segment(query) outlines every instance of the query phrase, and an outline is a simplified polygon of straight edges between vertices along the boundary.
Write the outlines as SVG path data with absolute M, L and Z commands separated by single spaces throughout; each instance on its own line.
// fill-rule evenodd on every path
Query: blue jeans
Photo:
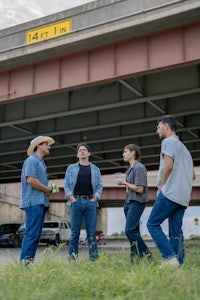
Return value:
M 162 255 L 164 259 L 176 257 L 181 265 L 184 260 L 185 253 L 184 244 L 184 239 L 182 229 L 182 222 L 184 214 L 186 207 L 180 205 L 180 204 L 173 202 L 168 199 L 160 192 L 157 197 L 153 208 L 150 215 L 147 225 L 148 230 Z M 169 241 L 166 236 L 162 231 L 161 224 L 168 218 L 169 234 Z
M 22 243 L 21 254 L 20 260 L 30 260 L 30 261 L 34 260 L 34 259 L 42 231 L 43 224 L 45 216 L 45 207 L 42 205 L 34 205 L 36 206 L 31 206 L 27 208 L 25 208 L 26 216 L 26 228 Z
M 70 209 L 71 223 L 71 236 L 68 250 L 68 254 L 71 256 L 73 254 L 78 255 L 79 239 L 82 222 L 83 217 L 85 220 L 88 246 L 89 250 L 89 255 L 91 260 L 97 260 L 98 258 L 98 249 L 96 237 L 96 206 L 97 208 L 96 202 L 93 202 L 89 199 L 82 200 L 82 199 L 77 198 L 75 202 L 71 203 Z
M 145 203 L 141 203 L 137 201 L 132 201 L 128 203 L 125 202 L 124 207 L 124 213 L 126 218 L 125 233 L 130 243 L 131 256 L 131 260 L 134 256 L 140 257 L 144 257 L 143 256 L 150 252 L 140 234 L 140 230 L 139 226 L 140 218 L 145 208 Z

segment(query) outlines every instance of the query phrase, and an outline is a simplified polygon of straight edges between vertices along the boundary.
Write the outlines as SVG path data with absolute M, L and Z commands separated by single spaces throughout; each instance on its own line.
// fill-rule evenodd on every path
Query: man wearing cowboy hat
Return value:
M 20 261 L 24 261 L 25 265 L 28 265 L 34 259 L 40 238 L 42 230 L 44 220 L 45 216 L 45 212 L 49 206 L 49 201 L 48 197 L 50 196 L 52 190 L 48 185 L 48 178 L 47 169 L 43 159 L 44 156 L 49 154 L 50 146 L 55 143 L 54 139 L 48 136 L 38 136 L 31 141 L 27 151 L 28 158 L 24 162 L 22 169 L 21 176 L 21 188 L 20 208 L 25 210 L 26 216 L 26 229 L 23 240 L 22 244 Z

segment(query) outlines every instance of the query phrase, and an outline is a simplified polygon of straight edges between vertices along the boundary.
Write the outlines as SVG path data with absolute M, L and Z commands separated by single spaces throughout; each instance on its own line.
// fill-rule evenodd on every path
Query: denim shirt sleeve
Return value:
M 98 201 L 101 197 L 101 195 L 103 190 L 103 186 L 101 174 L 99 168 L 93 164 L 89 164 L 91 165 L 91 172 L 92 176 L 91 180 L 92 180 L 93 193 L 95 197 L 97 197 Z
M 79 170 L 78 164 L 73 164 L 69 166 L 68 167 L 65 174 L 64 183 L 64 187 L 66 198 L 69 199 L 71 195 L 75 194 L 74 193 L 74 190 L 76 182 L 77 182 L 77 178 Z

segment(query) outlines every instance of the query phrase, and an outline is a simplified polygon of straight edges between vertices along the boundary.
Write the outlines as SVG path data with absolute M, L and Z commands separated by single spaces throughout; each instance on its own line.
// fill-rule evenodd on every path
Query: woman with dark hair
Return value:
M 134 144 L 130 144 L 124 147 L 123 156 L 124 161 L 129 163 L 130 167 L 126 173 L 126 180 L 117 180 L 117 185 L 124 185 L 126 188 L 126 193 L 127 197 L 124 204 L 124 211 L 126 219 L 125 233 L 130 243 L 131 261 L 132 263 L 136 259 L 146 256 L 148 259 L 152 259 L 152 255 L 141 236 L 140 231 L 140 218 L 145 208 L 145 204 L 148 200 L 147 177 L 147 171 L 144 165 L 140 161 L 140 149 L 138 145 Z

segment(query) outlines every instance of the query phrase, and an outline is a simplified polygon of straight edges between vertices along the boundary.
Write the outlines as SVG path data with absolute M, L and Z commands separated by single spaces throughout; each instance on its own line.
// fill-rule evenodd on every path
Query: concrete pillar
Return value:
M 65 220 L 69 220 L 69 219 L 66 215 L 66 203 L 64 202 L 54 202 L 50 203 L 50 206 L 46 214 L 45 220 L 48 221 Z
M 102 230 L 105 234 L 106 236 L 107 234 L 107 208 L 100 208 L 102 209 L 97 209 L 97 224 L 96 229 L 98 230 Z
M 20 208 L 19 210 L 20 194 L 20 184 L 16 183 L 11 183 L 13 184 L 4 184 L 0 185 L 0 223 L 11 222 L 18 221 L 23 222 L 25 217 L 25 213 Z

